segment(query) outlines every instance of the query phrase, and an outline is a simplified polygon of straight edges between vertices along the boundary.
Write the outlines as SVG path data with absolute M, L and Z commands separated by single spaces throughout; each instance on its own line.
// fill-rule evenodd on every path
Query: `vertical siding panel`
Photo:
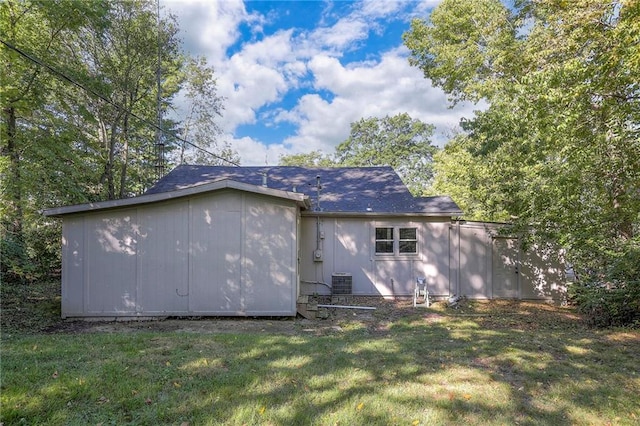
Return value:
M 460 222 L 456 221 L 454 225 L 450 229 L 449 248 L 450 246 L 449 261 L 449 295 L 454 294 L 461 294 L 459 281 L 460 273 Z
M 332 254 L 332 250 L 325 250 L 323 263 L 314 261 L 313 255 L 316 248 L 316 216 L 301 216 L 300 237 L 300 263 L 301 289 L 301 294 L 329 294 L 330 290 L 326 285 L 315 283 L 320 282 L 330 283 L 331 277 L 330 272 L 333 268 L 334 259 Z M 325 239 L 322 243 L 323 250 L 334 245 L 334 241 L 333 226 L 327 226 L 333 219 L 324 219 L 322 224 L 325 235 Z
M 153 206 L 149 206 L 139 209 L 140 226 L 139 230 L 138 255 L 138 272 L 139 292 L 138 303 L 141 310 L 147 313 L 186 313 L 188 309 L 188 210 L 189 202 L 180 201 Z
M 520 251 L 520 273 L 521 293 L 520 297 L 524 299 L 543 299 L 566 300 L 566 287 L 565 266 L 561 255 L 561 251 L 550 245 L 536 245 L 525 251 Z
M 249 281 L 250 278 L 248 274 L 247 266 L 247 199 L 246 194 L 241 194 L 241 224 L 240 233 L 241 237 L 240 250 L 240 309 L 243 313 L 247 311 L 245 296 L 245 287 Z
M 222 192 L 213 196 L 194 198 L 192 206 L 191 259 L 191 270 L 190 305 L 192 313 L 202 313 L 232 315 L 241 314 L 240 297 L 241 276 L 240 272 L 241 228 L 241 204 L 240 195 L 236 193 Z
M 487 233 L 483 228 L 470 226 L 460 225 L 459 262 L 460 274 L 459 289 L 460 295 L 464 295 L 471 298 L 486 298 L 491 297 L 489 290 L 490 285 L 488 280 L 490 276 L 491 252 L 487 246 Z
M 294 296 L 296 276 L 295 239 L 296 227 L 296 207 L 278 200 L 247 195 L 245 210 L 246 218 L 245 253 L 246 265 L 243 285 L 246 313 L 253 315 L 295 315 L 295 300 Z
M 519 279 L 518 264 L 519 266 L 517 240 L 513 238 L 493 238 L 491 243 L 492 261 L 491 265 L 492 269 L 491 275 L 492 277 L 492 297 L 503 298 L 519 298 Z
M 375 294 L 372 277 L 369 272 L 371 261 L 371 235 L 369 222 L 359 219 L 335 219 L 335 231 L 331 234 L 334 238 L 334 255 L 335 263 L 334 272 L 341 272 L 350 273 L 353 278 L 353 294 L 358 295 L 368 295 Z
M 85 247 L 84 216 L 77 216 L 64 219 L 63 223 L 62 244 L 62 283 L 61 294 L 62 298 L 61 307 L 61 313 L 63 318 L 70 316 L 82 315 L 84 311 L 85 261 Z
M 428 286 L 429 292 L 436 296 L 443 296 L 449 294 L 450 271 L 450 226 L 449 222 L 442 222 L 426 221 L 421 224 L 424 233 L 423 242 L 419 242 L 422 246 L 420 251 L 422 262 L 415 274 L 426 278 Z
M 111 211 L 97 214 L 87 215 L 87 225 L 88 243 L 86 247 L 87 263 L 87 312 L 95 314 L 128 315 L 135 314 L 136 310 L 135 290 L 136 284 L 136 263 L 137 239 L 135 217 L 135 210 L 128 209 L 119 211 Z

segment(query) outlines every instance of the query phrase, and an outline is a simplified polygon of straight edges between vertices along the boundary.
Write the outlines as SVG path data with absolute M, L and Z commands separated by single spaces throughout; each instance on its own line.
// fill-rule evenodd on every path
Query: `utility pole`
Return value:
M 162 126 L 161 79 L 161 33 L 160 10 L 160 0 L 157 0 L 157 63 L 156 74 L 157 96 L 157 126 L 155 134 L 155 167 L 156 175 L 158 179 L 163 177 L 165 173 L 165 164 L 164 153 L 165 147 L 161 130 Z

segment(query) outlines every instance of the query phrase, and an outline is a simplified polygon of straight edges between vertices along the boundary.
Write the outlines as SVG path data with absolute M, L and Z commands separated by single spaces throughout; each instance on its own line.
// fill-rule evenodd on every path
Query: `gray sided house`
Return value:
M 367 296 L 413 296 L 417 277 L 425 278 L 431 297 L 461 295 L 476 298 L 560 299 L 564 291 L 564 269 L 556 252 L 550 249 L 520 250 L 516 238 L 500 232 L 501 225 L 456 220 L 463 214 L 450 197 L 414 197 L 390 167 L 342 168 L 178 166 L 140 197 L 49 209 L 44 214 L 62 218 L 62 317 L 211 316 L 295 316 L 298 296 L 314 294 L 347 294 Z

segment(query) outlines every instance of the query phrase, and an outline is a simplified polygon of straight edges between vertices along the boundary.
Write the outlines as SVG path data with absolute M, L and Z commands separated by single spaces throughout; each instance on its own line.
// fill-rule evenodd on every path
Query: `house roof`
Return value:
M 122 208 L 154 203 L 172 199 L 225 189 L 232 189 L 292 200 L 296 202 L 301 208 L 309 208 L 309 201 L 305 194 L 282 191 L 225 179 L 162 192 L 148 192 L 140 196 L 136 197 L 60 207 L 48 209 L 43 212 L 46 216 L 58 217 L 70 214 L 93 211 L 97 211 L 116 208 Z
M 157 182 L 145 195 L 168 193 L 224 180 L 236 181 L 251 185 L 282 191 L 308 195 L 312 207 L 306 212 L 316 214 L 364 214 L 368 215 L 401 214 L 412 214 L 438 216 L 460 216 L 462 212 L 449 196 L 427 197 L 413 197 L 394 170 L 390 167 L 309 168 L 276 166 L 249 167 L 205 166 L 183 165 L 177 167 Z
M 143 195 L 136 197 L 48 209 L 43 212 L 48 216 L 63 216 L 69 214 L 142 205 L 224 189 L 233 189 L 293 200 L 304 210 L 303 214 L 339 215 L 398 215 L 461 216 L 462 212 L 449 196 L 427 197 L 413 197 L 394 170 L 390 167 L 307 168 L 278 166 L 270 167 L 239 167 L 183 165 L 177 167 L 161 179 Z

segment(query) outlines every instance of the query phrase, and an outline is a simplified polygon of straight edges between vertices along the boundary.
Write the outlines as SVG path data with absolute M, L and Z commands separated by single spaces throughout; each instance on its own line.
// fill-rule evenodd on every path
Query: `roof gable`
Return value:
M 293 201 L 302 208 L 309 208 L 308 198 L 303 194 L 281 191 L 274 189 L 266 188 L 226 179 L 222 179 L 207 183 L 177 189 L 172 191 L 148 193 L 136 197 L 60 207 L 48 209 L 43 212 L 46 216 L 57 217 L 77 213 L 95 211 L 118 208 L 123 208 L 148 204 L 227 189 L 237 190 L 247 192 L 279 198 L 286 199 Z
M 182 190 L 226 179 L 253 185 L 278 190 L 305 194 L 310 198 L 311 211 L 316 212 L 354 214 L 412 214 L 450 216 L 462 215 L 461 211 L 450 197 L 413 197 L 394 170 L 390 167 L 311 168 L 274 166 L 251 167 L 201 166 L 183 165 L 177 167 L 157 182 L 145 195 L 165 193 Z

